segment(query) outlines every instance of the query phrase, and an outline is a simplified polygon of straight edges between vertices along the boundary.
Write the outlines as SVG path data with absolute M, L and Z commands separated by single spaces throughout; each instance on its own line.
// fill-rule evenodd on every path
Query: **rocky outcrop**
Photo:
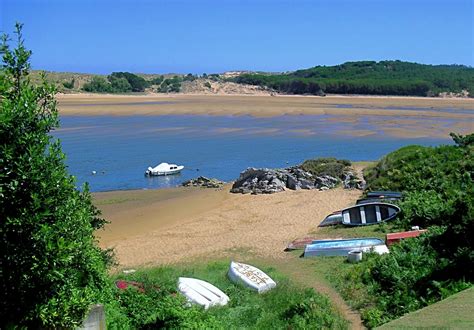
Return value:
M 311 174 L 297 167 L 290 167 L 292 168 L 280 169 L 273 169 L 263 168 L 259 169 L 253 168 L 249 168 L 240 174 L 239 178 L 234 184 L 231 190 L 234 193 L 268 194 L 284 191 L 286 189 L 294 190 L 305 189 L 313 189 L 323 187 L 323 184 L 315 185 L 318 179 Z M 326 181 L 332 183 L 328 186 L 332 188 L 338 183 L 338 179 L 327 176 Z
M 204 176 L 200 176 L 200 177 L 186 181 L 186 182 L 182 183 L 182 185 L 187 187 L 191 186 L 195 187 L 214 188 L 220 188 L 225 183 L 216 179 L 203 177 Z
M 326 190 L 334 188 L 342 181 L 339 179 L 328 175 L 314 176 L 310 173 L 305 171 L 298 167 L 291 167 L 285 169 L 249 168 L 242 172 L 237 180 L 233 185 L 231 191 L 233 193 L 270 194 L 279 192 L 288 189 L 292 190 L 307 189 L 313 189 Z M 363 189 L 363 181 L 358 179 L 352 172 L 346 172 L 343 181 L 344 188 L 353 189 L 351 188 Z
M 365 189 L 366 184 L 365 180 L 359 178 L 357 175 L 350 171 L 344 173 L 343 186 L 346 189 L 357 189 L 361 190 Z

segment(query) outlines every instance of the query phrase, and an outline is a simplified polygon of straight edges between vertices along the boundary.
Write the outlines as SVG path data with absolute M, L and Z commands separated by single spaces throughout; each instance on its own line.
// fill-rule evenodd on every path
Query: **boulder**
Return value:
M 201 176 L 195 179 L 192 179 L 182 183 L 182 187 L 183 186 L 189 187 L 190 186 L 208 188 L 220 188 L 225 183 L 216 179 Z
M 315 189 L 326 190 L 334 188 L 342 181 L 338 178 L 328 175 L 314 176 L 310 173 L 305 171 L 299 167 L 290 167 L 283 169 L 253 168 L 248 168 L 240 174 L 239 178 L 233 185 L 231 191 L 232 193 L 270 194 L 282 191 L 286 189 L 296 190 L 303 189 Z M 361 180 L 352 172 L 345 172 L 343 182 L 345 189 L 362 189 L 365 183 Z
M 316 177 L 314 187 L 322 190 L 323 187 L 330 189 L 335 188 L 339 182 L 339 179 L 336 178 L 328 175 L 322 175 L 324 176 L 320 176 Z
M 365 181 L 350 171 L 344 173 L 343 186 L 346 189 L 356 189 L 363 190 L 365 187 Z

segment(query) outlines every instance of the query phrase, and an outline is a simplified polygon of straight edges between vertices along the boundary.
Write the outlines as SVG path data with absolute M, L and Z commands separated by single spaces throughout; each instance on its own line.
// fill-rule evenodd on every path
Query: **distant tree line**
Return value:
M 317 66 L 312 68 L 284 74 L 244 74 L 230 80 L 238 83 L 256 85 L 273 89 L 282 93 L 322 95 L 326 93 L 347 94 L 396 95 L 429 96 L 437 95 L 442 92 L 448 92 L 459 93 L 464 90 L 468 91 L 471 97 L 474 95 L 474 68 L 461 65 L 428 65 L 398 61 L 363 61 L 359 62 L 348 62 L 341 65 L 331 66 Z
M 171 77 L 166 77 L 162 75 L 149 79 L 148 80 L 135 74 L 127 72 L 115 72 L 106 77 L 102 76 L 94 76 L 89 82 L 85 83 L 82 89 L 87 92 L 98 93 L 121 93 L 144 92 L 146 88 L 151 88 L 155 91 L 161 93 L 175 93 L 180 92 L 182 83 L 186 81 L 193 81 L 199 78 L 199 76 L 190 73 L 183 76 L 175 75 Z M 204 73 L 201 77 L 214 81 L 220 80 L 219 74 L 214 74 L 208 75 Z M 74 81 L 70 82 L 63 82 L 63 87 L 71 89 L 74 85 Z

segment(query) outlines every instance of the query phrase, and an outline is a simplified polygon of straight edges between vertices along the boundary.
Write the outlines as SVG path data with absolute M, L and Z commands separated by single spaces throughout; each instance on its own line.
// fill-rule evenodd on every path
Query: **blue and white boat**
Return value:
M 309 244 L 305 248 L 304 257 L 321 256 L 347 256 L 348 253 L 352 251 L 358 251 L 367 252 L 371 251 L 381 254 L 389 252 L 383 240 L 376 238 L 356 238 L 354 239 L 321 240 L 316 240 Z
M 353 206 L 342 210 L 342 224 L 348 226 L 361 226 L 378 224 L 384 222 L 394 219 L 398 214 L 400 212 L 400 208 L 396 205 L 387 203 L 367 203 Z

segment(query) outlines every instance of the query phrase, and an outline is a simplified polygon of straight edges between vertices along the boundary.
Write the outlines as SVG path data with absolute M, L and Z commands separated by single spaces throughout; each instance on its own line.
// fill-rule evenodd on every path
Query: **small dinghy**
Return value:
M 400 199 L 396 198 L 361 198 L 363 199 L 359 199 L 356 201 L 356 205 L 362 204 L 375 203 L 381 203 L 388 202 L 386 203 L 395 202 Z
M 154 168 L 150 167 L 145 171 L 145 175 L 148 176 L 162 176 L 176 174 L 180 173 L 183 168 L 184 170 L 184 166 L 180 165 L 164 163 L 161 163 L 155 167 Z
M 390 199 L 390 198 L 395 199 L 400 199 L 402 198 L 402 194 L 401 192 L 391 191 L 372 191 L 367 193 L 367 197 L 369 198 Z
M 242 263 L 232 261 L 229 270 L 228 275 L 231 280 L 236 283 L 242 283 L 248 287 L 258 292 L 258 293 L 262 293 L 276 287 L 276 284 L 269 276 L 259 269 L 253 266 Z
M 288 244 L 288 245 L 285 250 L 286 251 L 300 250 L 304 249 L 307 244 L 311 244 L 314 240 L 314 238 L 301 238 L 303 239 L 299 239 L 295 240 Z
M 386 234 L 386 244 L 389 246 L 393 244 L 397 243 L 404 239 L 417 237 L 426 232 L 428 230 L 412 230 L 414 231 L 410 231 L 393 233 Z
M 178 281 L 178 291 L 186 297 L 189 302 L 203 306 L 206 310 L 210 307 L 218 305 L 222 306 L 226 305 L 229 301 L 229 297 L 219 289 L 213 285 L 209 283 L 202 280 L 191 278 L 180 277 Z
M 303 257 L 324 256 L 347 256 L 350 251 L 357 251 L 368 252 L 372 250 L 377 253 L 381 254 L 389 252 L 382 239 L 375 238 L 358 238 L 354 239 L 347 239 L 325 240 L 318 240 L 314 241 L 310 244 L 306 245 Z
M 388 221 L 394 219 L 400 211 L 399 207 L 395 205 L 386 203 L 368 203 L 366 204 L 362 204 L 347 208 L 342 211 L 342 224 L 349 226 L 358 226 L 371 225 L 380 223 Z
M 338 210 L 340 211 L 336 211 L 327 216 L 318 226 L 319 227 L 333 226 L 334 225 L 341 224 L 342 222 L 342 211 Z

